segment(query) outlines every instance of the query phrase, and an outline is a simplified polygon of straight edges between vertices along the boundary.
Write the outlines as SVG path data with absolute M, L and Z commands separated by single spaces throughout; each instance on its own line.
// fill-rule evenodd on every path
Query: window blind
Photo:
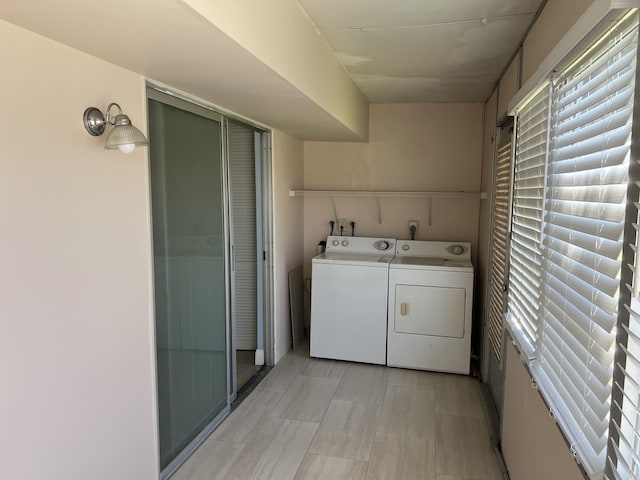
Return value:
M 572 443 L 572 450 L 592 478 L 603 478 L 607 448 L 612 379 L 628 177 L 637 41 L 637 30 L 628 19 L 606 34 L 594 47 L 554 78 L 551 106 L 551 125 L 543 232 L 540 325 L 536 342 L 536 358 L 532 370 L 541 391 L 558 421 Z
M 629 274 L 631 281 L 627 286 L 627 291 L 624 300 L 625 309 L 620 317 L 617 335 L 617 353 L 614 368 L 610 428 L 611 433 L 609 443 L 606 479 L 625 480 L 631 478 L 640 478 L 640 257 L 638 248 L 640 244 L 639 210 L 640 166 L 637 157 L 631 159 L 630 172 L 631 176 L 630 189 L 636 201 L 628 212 L 636 219 L 632 229 L 627 229 L 626 239 L 629 243 L 627 258 L 631 258 Z M 634 126 L 634 131 L 638 132 L 638 126 Z M 637 31 L 631 34 L 637 36 Z
M 490 346 L 497 360 L 500 361 L 502 356 L 502 345 L 503 323 L 505 308 L 505 295 L 507 268 L 507 239 L 509 215 L 509 207 L 511 172 L 511 157 L 512 141 L 510 135 L 498 147 L 497 152 L 495 188 L 494 216 L 492 233 L 490 287 L 489 308 L 489 322 L 488 331 Z
M 624 361 L 616 363 L 616 377 L 623 379 L 614 381 L 611 428 L 615 431 L 615 441 L 610 442 L 609 457 L 609 471 L 608 479 L 625 480 L 631 478 L 640 478 L 640 387 L 639 383 L 640 375 L 640 302 L 636 296 L 628 306 L 630 314 L 629 323 L 622 326 L 624 331 L 623 340 L 617 345 L 623 353 Z M 635 276 L 634 283 L 639 280 Z
M 518 110 L 513 190 L 511 232 L 508 308 L 511 328 L 525 351 L 532 357 L 537 336 L 540 302 L 540 284 L 542 257 L 541 248 L 541 236 L 546 164 L 548 147 L 549 109 L 549 84 L 545 84 Z

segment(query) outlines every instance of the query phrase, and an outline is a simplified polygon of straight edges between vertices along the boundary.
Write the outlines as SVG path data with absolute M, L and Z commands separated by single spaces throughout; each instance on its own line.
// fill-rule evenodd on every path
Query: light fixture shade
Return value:
M 93 136 L 99 136 L 103 134 L 108 125 L 114 126 L 107 136 L 105 144 L 105 149 L 118 149 L 124 153 L 130 153 L 134 151 L 137 146 L 143 146 L 148 145 L 148 141 L 142 132 L 133 126 L 128 116 L 123 113 L 121 107 L 116 103 L 110 103 L 106 109 L 106 116 L 100 110 L 94 107 L 90 107 L 86 109 L 83 115 L 83 123 L 88 133 Z M 117 109 L 118 113 L 112 117 L 112 108 Z
M 148 145 L 148 141 L 139 129 L 130 124 L 126 125 L 115 125 L 108 134 L 105 144 L 105 149 L 114 149 L 118 148 L 123 151 L 127 150 L 127 146 L 139 146 Z

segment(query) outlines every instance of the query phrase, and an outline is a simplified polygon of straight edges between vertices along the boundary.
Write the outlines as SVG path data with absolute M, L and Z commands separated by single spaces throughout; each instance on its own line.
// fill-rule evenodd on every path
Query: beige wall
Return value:
M 0 400 L 0 462 L 3 479 L 158 479 L 158 466 L 156 424 L 155 362 L 154 358 L 147 155 L 146 147 L 128 155 L 103 149 L 104 137 L 94 138 L 85 132 L 81 119 L 84 108 L 94 105 L 103 109 L 109 101 L 118 101 L 137 126 L 146 131 L 144 82 L 141 77 L 0 21 L 0 57 L 3 66 L 0 81 L 0 220 L 0 377 L 2 381 Z
M 454 191 L 480 191 L 482 146 L 482 104 L 372 104 L 370 108 L 370 143 L 304 142 L 304 189 Z M 472 243 L 474 256 L 477 242 L 479 199 L 453 198 L 449 199 L 433 198 L 432 225 L 428 226 L 428 202 L 425 198 L 410 199 L 384 198 L 380 200 L 382 223 L 379 223 L 378 203 L 372 198 L 335 198 L 335 206 L 338 216 L 356 222 L 356 234 L 360 236 L 382 236 L 409 238 L 408 220 L 420 221 L 416 239 L 468 241 Z M 329 232 L 329 221 L 335 217 L 331 198 L 304 197 L 304 248 L 306 272 L 310 273 L 310 262 L 319 241 L 325 239 Z
M 593 2 L 593 0 L 549 0 L 524 41 L 523 48 L 522 71 L 522 85 L 526 82 L 537 69 L 540 64 L 562 37 Z
M 502 439 L 502 449 L 511 480 L 536 480 L 547 479 L 580 480 L 584 478 L 580 471 L 540 395 L 531 385 L 531 378 L 521 362 L 513 345 L 508 344 L 507 351 Z
M 360 139 L 367 140 L 368 101 L 355 85 L 326 42 L 295 0 L 260 1 L 246 0 L 184 0 L 188 5 L 223 31 L 265 64 L 287 80 L 301 92 L 356 134 Z
M 303 260 L 302 239 L 302 221 L 303 209 L 302 198 L 289 197 L 289 190 L 299 187 L 303 181 L 303 144 L 301 140 L 281 132 L 275 130 L 272 135 L 273 167 L 274 251 L 274 314 L 275 358 L 277 363 L 291 347 L 291 334 L 288 277 L 288 272 L 301 265 Z
M 104 137 L 94 138 L 86 134 L 80 117 L 87 106 L 105 107 L 110 101 L 118 101 L 135 124 L 146 132 L 146 85 L 143 77 L 0 21 L 0 56 L 4 69 L 0 79 L 0 222 L 3 226 L 0 241 L 0 375 L 3 393 L 0 397 L 0 461 L 4 477 L 25 480 L 64 478 L 70 480 L 128 478 L 147 480 L 158 479 L 158 453 L 150 217 L 147 148 L 141 148 L 129 155 L 103 149 Z M 275 275 L 276 353 L 280 358 L 290 347 L 287 271 L 302 263 L 302 202 L 288 196 L 288 189 L 303 184 L 302 141 L 274 131 L 273 148 Z
M 518 91 L 520 87 L 519 81 L 520 79 L 520 55 L 516 55 L 500 80 L 498 93 L 499 92 L 497 112 L 497 119 L 502 119 L 507 115 L 508 103 Z

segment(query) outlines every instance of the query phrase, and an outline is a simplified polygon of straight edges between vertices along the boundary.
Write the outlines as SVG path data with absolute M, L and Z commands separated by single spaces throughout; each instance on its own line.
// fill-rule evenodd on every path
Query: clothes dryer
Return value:
M 389 287 L 387 349 L 387 364 L 391 366 L 465 374 L 469 374 L 472 318 L 474 272 L 471 262 L 471 249 L 469 243 L 462 243 L 427 241 L 408 241 L 398 240 L 396 248 L 396 255 L 389 268 Z

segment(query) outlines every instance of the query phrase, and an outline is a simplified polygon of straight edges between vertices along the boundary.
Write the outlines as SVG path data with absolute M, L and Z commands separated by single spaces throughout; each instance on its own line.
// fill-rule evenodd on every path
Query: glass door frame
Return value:
M 146 81 L 147 102 L 151 99 L 220 122 L 222 126 L 221 138 L 222 146 L 222 173 L 223 215 L 225 271 L 225 295 L 227 362 L 227 405 L 220 413 L 160 474 L 160 480 L 167 480 L 187 460 L 229 414 L 232 401 L 236 399 L 235 382 L 236 373 L 235 350 L 231 312 L 231 239 L 230 234 L 229 163 L 227 128 L 227 119 L 234 119 L 256 129 L 256 135 L 260 137 L 260 147 L 261 179 L 260 200 L 256 199 L 256 204 L 261 206 L 262 227 L 261 232 L 264 259 L 262 265 L 262 296 L 262 324 L 258 326 L 262 333 L 262 345 L 257 346 L 264 349 L 265 364 L 270 366 L 274 364 L 274 303 L 273 299 L 274 277 L 273 240 L 273 184 L 271 131 L 265 127 L 221 111 L 212 105 L 185 94 L 177 92 L 163 85 Z M 151 204 L 151 189 L 149 184 L 149 204 Z M 156 406 L 158 401 L 156 388 Z M 155 318 L 155 303 L 153 307 Z
M 227 147 L 224 132 L 225 117 L 219 113 L 157 90 L 148 84 L 147 89 L 147 101 L 152 100 L 220 123 L 221 157 L 221 187 L 222 228 L 224 239 L 224 276 L 225 320 L 226 370 L 226 395 L 227 401 L 226 405 L 216 416 L 161 472 L 160 479 L 164 480 L 170 477 L 208 437 L 230 412 L 230 393 L 229 389 L 231 374 L 231 367 L 229 350 L 231 341 L 230 320 L 230 263 L 228 201 L 228 175 L 225 154 Z M 149 193 L 151 196 L 151 188 L 149 184 Z M 155 303 L 154 305 L 154 317 L 155 315 Z

